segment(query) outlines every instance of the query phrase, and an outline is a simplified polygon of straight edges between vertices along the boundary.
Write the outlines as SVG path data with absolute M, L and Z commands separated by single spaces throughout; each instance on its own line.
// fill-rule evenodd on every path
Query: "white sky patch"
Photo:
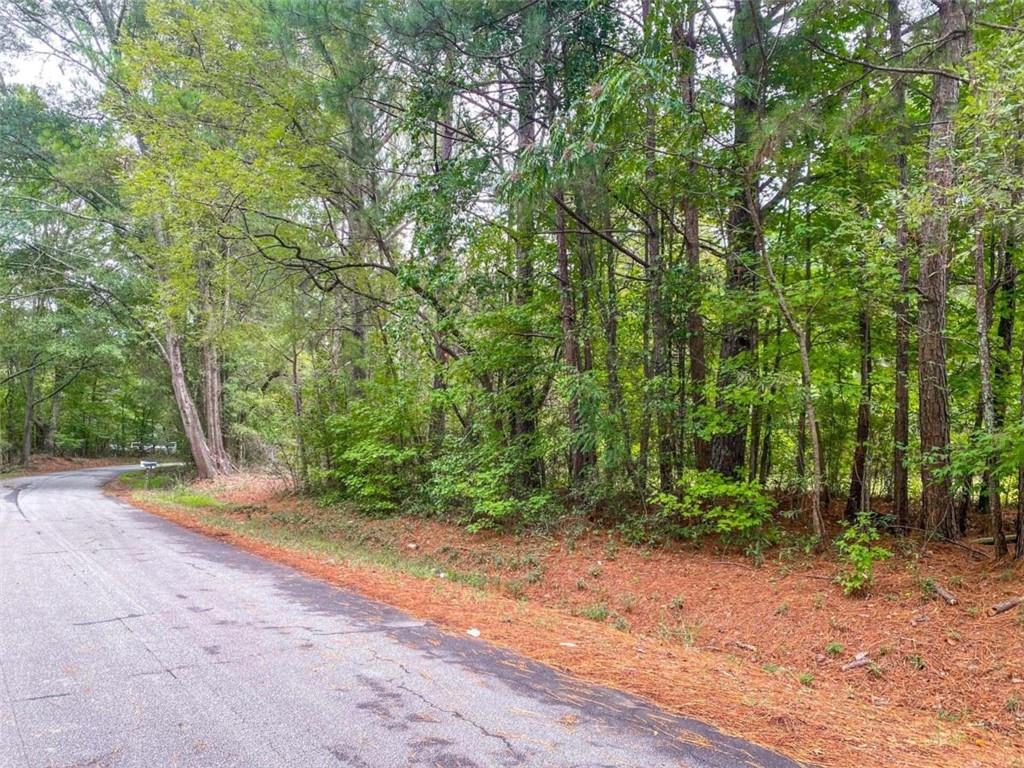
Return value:
M 71 84 L 69 74 L 55 56 L 38 52 L 30 51 L 4 57 L 2 66 L 6 82 L 10 85 L 22 85 L 38 87 L 42 90 L 56 89 L 60 91 L 70 90 Z

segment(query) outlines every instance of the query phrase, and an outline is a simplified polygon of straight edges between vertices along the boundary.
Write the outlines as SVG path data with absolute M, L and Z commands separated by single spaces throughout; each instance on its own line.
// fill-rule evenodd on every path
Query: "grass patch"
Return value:
M 603 622 L 609 617 L 609 610 L 606 604 L 602 603 L 596 603 L 583 607 L 580 611 L 580 615 L 592 621 Z
M 227 506 L 222 502 L 210 495 L 194 491 L 187 488 L 176 487 L 169 490 L 156 492 L 160 500 L 180 506 L 195 508 L 215 508 Z
M 193 477 L 188 467 L 174 466 L 176 467 L 160 467 L 150 472 L 148 487 L 151 491 L 171 489 L 182 485 Z M 133 490 L 142 490 L 146 488 L 146 472 L 141 469 L 120 474 L 119 479 L 122 485 Z
M 150 491 L 144 491 L 144 472 L 131 472 L 121 476 L 121 483 L 139 492 L 139 497 L 160 505 L 172 505 L 189 509 L 189 515 L 198 521 L 273 545 L 320 555 L 328 559 L 357 565 L 382 567 L 420 578 L 458 582 L 483 591 L 490 585 L 490 579 L 480 571 L 453 569 L 450 557 L 412 556 L 398 541 L 366 527 L 367 520 L 345 506 L 334 506 L 321 509 L 313 514 L 300 508 L 269 511 L 243 505 L 231 504 L 187 485 L 183 476 L 169 468 L 167 473 L 155 473 L 150 477 Z

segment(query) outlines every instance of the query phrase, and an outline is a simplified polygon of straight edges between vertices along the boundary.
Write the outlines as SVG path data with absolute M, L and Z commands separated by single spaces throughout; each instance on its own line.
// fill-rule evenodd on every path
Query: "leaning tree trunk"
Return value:
M 218 469 L 210 450 L 195 403 L 188 388 L 181 357 L 180 339 L 173 330 L 168 330 L 165 339 L 165 353 L 170 372 L 172 388 L 184 431 L 199 479 L 209 479 L 219 474 Z
M 811 500 L 811 515 L 812 529 L 819 547 L 823 543 L 825 531 L 821 507 L 824 469 L 822 452 L 813 394 L 808 323 L 799 322 L 791 309 L 782 285 L 776 277 L 763 237 L 763 231 L 759 217 L 755 212 L 753 219 L 756 246 L 760 254 L 765 277 L 776 298 L 781 313 L 788 327 L 797 339 L 801 368 L 801 382 L 807 423 L 810 435 L 813 465 Z M 748 188 L 748 197 L 751 201 L 750 208 L 754 210 L 754 198 L 757 189 L 751 184 Z
M 948 474 L 950 430 L 946 357 L 946 324 L 949 259 L 950 255 L 949 224 L 954 172 L 954 138 L 953 119 L 959 97 L 959 79 L 943 74 L 935 74 L 933 85 L 928 154 L 926 172 L 928 199 L 921 227 L 921 244 L 922 252 L 918 283 L 919 303 L 918 338 L 919 422 L 922 460 L 921 465 L 922 495 L 921 522 L 928 532 L 956 539 L 959 533 L 954 519 Z M 938 2 L 942 44 L 934 58 L 936 67 L 954 68 L 961 63 L 966 32 L 966 17 L 961 0 L 942 0 Z

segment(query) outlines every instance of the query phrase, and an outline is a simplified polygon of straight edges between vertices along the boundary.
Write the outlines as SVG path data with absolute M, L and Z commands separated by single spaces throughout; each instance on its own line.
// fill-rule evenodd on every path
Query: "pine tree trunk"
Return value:
M 562 333 L 563 359 L 569 374 L 574 376 L 578 375 L 580 367 L 579 350 L 576 333 L 575 303 L 571 276 L 562 192 L 555 191 L 555 223 L 557 260 L 556 273 L 559 285 L 560 301 L 560 321 Z M 571 483 L 575 485 L 583 471 L 583 456 L 580 438 L 579 400 L 574 392 L 569 398 L 567 418 L 569 433 L 569 475 Z
M 682 202 L 684 249 L 689 290 L 686 315 L 687 346 L 689 358 L 690 402 L 694 421 L 698 420 L 706 402 L 706 383 L 705 335 L 701 304 L 703 292 L 702 275 L 700 261 L 700 241 L 699 208 L 691 195 L 684 195 Z M 680 80 L 680 94 L 688 116 L 695 114 L 697 41 L 696 30 L 696 4 L 687 3 L 685 14 L 676 28 L 676 45 L 687 59 L 683 63 L 683 74 Z M 699 470 L 709 469 L 711 462 L 711 444 L 695 428 L 692 439 L 695 466 Z M 696 179 L 698 171 L 697 163 L 691 159 L 686 165 L 690 179 Z
M 918 338 L 919 426 L 921 443 L 922 525 L 930 532 L 953 538 L 960 535 L 954 519 L 948 474 L 950 430 L 946 357 L 946 321 L 950 249 L 949 222 L 954 172 L 954 132 L 953 121 L 959 97 L 959 80 L 941 74 L 934 76 L 926 177 L 928 189 L 928 202 L 921 226 L 922 253 L 918 284 L 919 302 Z M 934 66 L 954 68 L 961 63 L 966 31 L 966 18 L 961 0 L 940 0 L 938 4 L 942 43 L 934 59 Z
M 441 395 L 447 388 L 446 368 L 448 363 L 447 340 L 444 328 L 445 314 L 444 304 L 439 301 L 437 312 L 434 345 L 434 362 L 435 368 L 432 384 L 434 395 L 432 399 L 429 426 L 429 442 L 436 448 L 443 442 L 446 432 L 446 409 Z M 437 178 L 446 171 L 452 160 L 454 147 L 453 100 L 449 95 L 435 127 L 435 152 L 434 173 Z M 434 255 L 434 263 L 439 273 L 443 273 L 447 261 L 449 257 L 448 250 L 450 246 L 446 239 L 437 249 Z M 441 141 L 438 149 L 438 133 Z
M 538 457 L 534 456 L 537 422 L 535 397 L 529 371 L 523 371 L 517 394 L 517 406 L 512 416 L 512 432 L 515 440 L 526 455 L 526 459 L 520 481 L 527 488 L 536 487 L 540 482 L 542 468 Z M 531 202 L 525 196 L 516 203 L 515 218 L 515 302 L 518 307 L 524 307 L 529 304 L 533 296 L 534 272 L 532 250 L 535 230 Z M 533 146 L 536 138 L 536 120 L 537 100 L 534 62 L 527 58 L 520 66 L 517 90 L 517 156 L 522 159 Z M 531 344 L 528 337 L 524 343 Z
M 648 202 L 644 215 L 645 249 L 648 309 L 650 316 L 651 346 L 645 406 L 652 414 L 657 438 L 659 488 L 668 492 L 672 486 L 672 431 L 667 400 L 669 338 L 664 296 L 664 271 L 660 215 L 653 203 Z M 656 124 L 657 116 L 654 105 L 648 105 L 646 112 L 645 151 L 646 164 L 645 175 L 648 189 L 654 190 L 657 172 L 655 165 L 657 142 Z M 646 36 L 652 28 L 650 20 L 651 0 L 642 0 L 641 4 Z
M 894 399 L 892 491 L 893 497 L 893 516 L 899 531 L 906 531 L 910 524 L 907 454 L 909 439 L 909 349 L 910 339 L 909 240 L 905 210 L 905 197 L 909 184 L 908 158 L 905 150 L 908 129 L 906 115 L 904 74 L 896 74 L 893 79 L 894 115 L 898 122 L 899 142 L 895 159 L 900 197 L 896 212 L 896 262 L 899 284 L 894 306 L 895 322 L 895 345 L 894 364 L 895 368 Z M 899 0 L 888 0 L 889 51 L 892 59 L 898 64 L 903 55 L 903 17 Z
M 759 83 L 761 52 L 759 45 L 761 17 L 759 0 L 734 0 L 732 29 L 733 46 L 737 67 L 734 101 L 734 151 L 739 159 L 739 184 L 729 211 L 725 288 L 727 301 L 736 306 L 748 306 L 756 283 L 752 266 L 756 257 L 753 218 L 756 212 L 751 210 L 747 197 L 747 187 L 755 188 L 753 205 L 757 205 L 757 175 L 749 166 L 754 159 L 747 157 L 760 111 Z M 712 441 L 711 467 L 725 476 L 737 477 L 743 472 L 748 423 L 748 409 L 729 401 L 729 392 L 750 373 L 749 354 L 753 347 L 753 320 L 744 313 L 729 319 L 723 328 L 717 388 L 721 400 L 717 410 L 727 416 L 732 425 L 729 431 L 715 435 Z

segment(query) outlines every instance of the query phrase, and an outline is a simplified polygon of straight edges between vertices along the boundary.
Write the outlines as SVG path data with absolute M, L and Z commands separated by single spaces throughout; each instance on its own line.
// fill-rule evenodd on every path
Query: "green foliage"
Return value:
M 387 385 L 379 385 L 367 382 L 367 397 L 350 401 L 345 408 L 327 419 L 324 425 L 324 436 L 332 463 L 328 469 L 318 469 L 313 476 L 314 485 L 322 485 L 330 497 L 355 503 L 362 510 L 376 514 L 392 512 L 400 508 L 400 504 L 414 497 L 421 474 L 421 446 L 416 442 L 417 426 L 422 417 L 415 402 L 403 388 Z
M 553 508 L 553 496 L 548 490 L 521 488 L 524 466 L 523 451 L 517 446 L 505 448 L 490 441 L 485 441 L 472 448 L 463 450 L 453 450 L 438 457 L 431 462 L 425 487 L 426 500 L 434 511 L 455 516 L 471 531 L 507 526 L 511 524 L 537 524 L 548 518 Z
M 711 534 L 718 535 L 724 544 L 746 546 L 775 539 L 776 534 L 771 518 L 775 503 L 757 483 L 728 479 L 712 471 L 686 470 L 680 479 L 677 492 L 673 494 L 658 492 L 652 496 L 651 503 L 657 506 L 656 528 L 667 535 L 682 538 L 697 538 Z
M 873 582 L 875 564 L 892 556 L 891 551 L 875 543 L 882 537 L 870 516 L 861 515 L 854 524 L 844 523 L 844 530 L 834 541 L 841 565 L 841 570 L 835 579 L 847 596 L 862 594 L 869 589 Z
M 610 614 L 608 606 L 604 603 L 595 603 L 583 607 L 580 611 L 580 615 L 593 621 L 600 622 L 604 622 Z

